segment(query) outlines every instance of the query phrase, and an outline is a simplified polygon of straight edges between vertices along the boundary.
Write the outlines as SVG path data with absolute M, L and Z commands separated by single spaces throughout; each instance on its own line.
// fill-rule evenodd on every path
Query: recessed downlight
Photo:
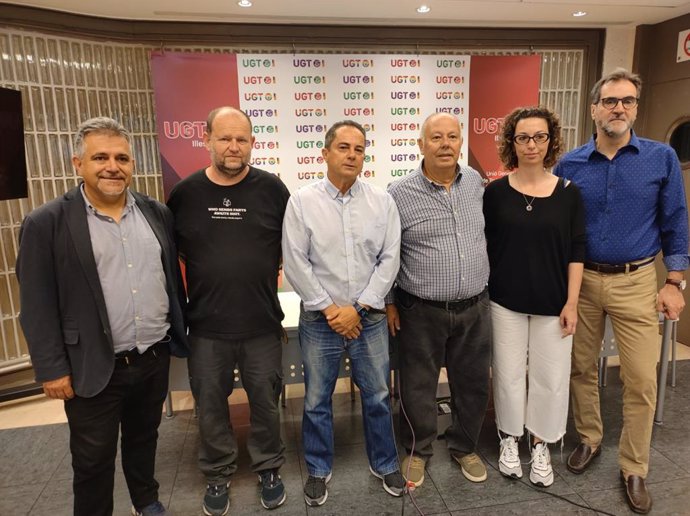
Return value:
M 572 13 L 572 16 L 577 17 L 582 17 L 587 15 L 587 12 L 583 11 L 577 11 Z
M 252 6 L 253 5 L 251 1 L 249 0 L 241 0 L 237 2 L 240 7 L 247 8 Z
M 421 14 L 425 14 L 430 12 L 431 10 L 431 9 L 428 5 L 424 4 L 425 5 L 422 5 L 417 8 L 417 12 Z

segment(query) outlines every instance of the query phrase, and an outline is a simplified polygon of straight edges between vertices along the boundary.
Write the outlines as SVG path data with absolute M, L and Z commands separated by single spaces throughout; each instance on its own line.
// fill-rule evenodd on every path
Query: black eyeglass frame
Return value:
M 634 109 L 638 105 L 639 101 L 639 97 L 627 96 L 622 98 L 614 97 L 605 97 L 600 99 L 599 102 L 604 108 L 608 110 L 612 110 L 616 108 L 619 102 L 621 103 L 622 107 L 626 110 Z M 626 106 L 626 102 L 631 105 Z M 610 107 L 606 105 L 610 103 Z
M 522 134 L 514 135 L 512 139 L 513 143 L 520 145 L 528 145 L 531 139 L 537 145 L 546 143 L 550 140 L 551 136 L 549 133 L 544 133 L 540 132 L 532 136 L 526 134 Z M 542 141 L 538 141 L 538 137 Z

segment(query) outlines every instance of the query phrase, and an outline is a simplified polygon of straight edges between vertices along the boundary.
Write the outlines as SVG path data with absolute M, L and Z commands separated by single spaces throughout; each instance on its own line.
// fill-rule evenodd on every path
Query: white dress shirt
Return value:
M 344 195 L 327 179 L 304 186 L 291 196 L 284 218 L 282 247 L 285 276 L 302 299 L 306 311 L 322 310 L 334 303 L 339 306 L 351 305 L 355 302 L 377 309 L 384 309 L 384 298 L 394 282 L 399 266 L 400 236 L 400 220 L 395 203 L 390 195 L 381 189 L 358 180 Z

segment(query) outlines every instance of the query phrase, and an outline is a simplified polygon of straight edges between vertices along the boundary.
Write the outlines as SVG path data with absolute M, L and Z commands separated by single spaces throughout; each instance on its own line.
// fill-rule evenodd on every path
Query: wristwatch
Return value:
M 665 280 L 665 284 L 668 284 L 676 286 L 680 291 L 684 291 L 686 288 L 687 283 L 685 279 L 680 280 L 676 280 L 668 278 Z
M 368 309 L 361 305 L 357 302 L 355 302 L 353 306 L 360 317 L 360 318 L 364 318 L 368 315 L 369 311 Z

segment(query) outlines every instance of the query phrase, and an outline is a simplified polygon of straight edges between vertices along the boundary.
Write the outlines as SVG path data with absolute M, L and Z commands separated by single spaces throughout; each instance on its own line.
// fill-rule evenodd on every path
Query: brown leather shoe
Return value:
M 573 473 L 580 474 L 587 469 L 593 459 L 601 453 L 601 445 L 594 450 L 588 445 L 582 442 L 580 442 L 570 455 L 567 461 L 567 469 Z
M 623 471 L 621 471 L 621 479 L 625 487 L 626 499 L 632 511 L 641 514 L 646 514 L 651 510 L 652 504 L 651 497 L 646 487 L 645 479 L 636 475 L 629 475 L 626 481 Z

